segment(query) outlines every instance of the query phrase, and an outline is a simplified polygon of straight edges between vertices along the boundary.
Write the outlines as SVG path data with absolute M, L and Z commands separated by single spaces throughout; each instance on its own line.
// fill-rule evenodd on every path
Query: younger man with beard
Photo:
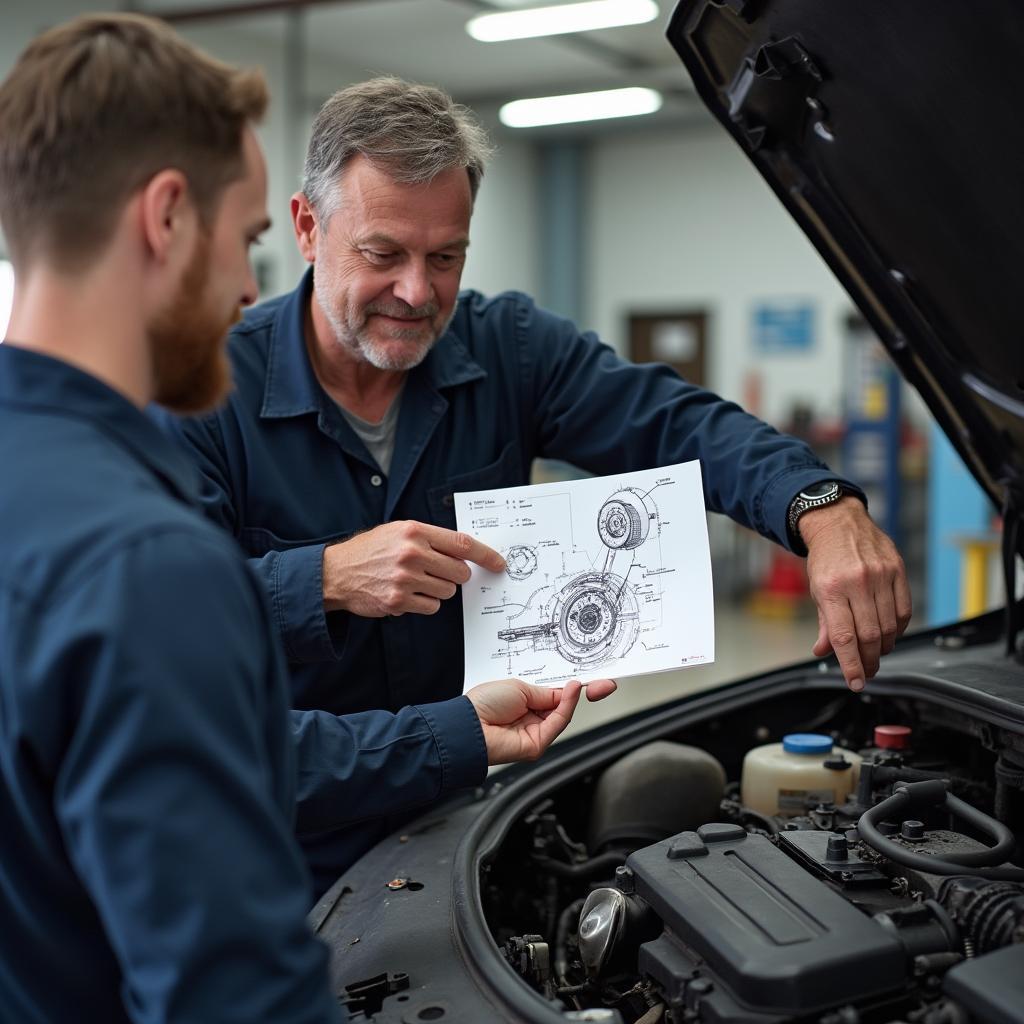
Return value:
M 0 834 L 0 1017 L 24 1024 L 61 1021 L 328 1022 L 343 1016 L 327 985 L 325 952 L 305 926 L 310 883 L 292 834 L 298 800 L 298 829 L 318 831 L 427 799 L 482 778 L 487 763 L 537 756 L 567 723 L 580 691 L 577 683 L 554 695 L 514 681 L 487 684 L 452 702 L 343 719 L 314 712 L 289 719 L 286 674 L 263 591 L 227 536 L 197 515 L 195 475 L 141 410 L 153 399 L 181 412 L 205 409 L 223 398 L 229 383 L 224 332 L 256 294 L 247 248 L 266 226 L 264 165 L 251 125 L 267 103 L 263 79 L 212 61 L 148 18 L 109 15 L 80 19 L 36 39 L 0 88 L 0 216 L 16 267 L 16 295 L 8 342 L 0 346 Z

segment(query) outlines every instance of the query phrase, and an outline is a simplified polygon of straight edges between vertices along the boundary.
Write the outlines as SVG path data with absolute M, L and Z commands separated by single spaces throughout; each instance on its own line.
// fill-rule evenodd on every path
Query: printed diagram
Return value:
M 649 494 L 628 487 L 617 491 L 600 506 L 595 525 L 604 553 L 600 570 L 575 573 L 558 589 L 548 586 L 537 592 L 509 618 L 510 627 L 497 632 L 497 637 L 509 644 L 510 653 L 530 646 L 535 650 L 554 650 L 571 666 L 590 669 L 622 657 L 634 647 L 640 630 L 640 607 L 635 586 L 627 580 L 636 561 L 631 553 L 643 545 L 651 534 L 652 521 L 657 520 L 657 507 Z M 537 551 L 525 545 L 515 545 L 506 552 L 507 574 L 512 580 L 526 580 L 538 567 Z M 537 603 L 537 597 L 542 601 L 541 621 L 526 625 L 511 625 Z M 625 563 L 622 571 L 616 572 L 616 562 Z
M 621 678 L 702 664 L 714 660 L 714 616 L 710 552 L 700 464 L 694 460 L 677 466 L 455 494 L 458 527 L 504 555 L 505 570 L 497 573 L 472 565 L 470 579 L 462 586 L 465 662 L 464 687 L 503 676 L 516 677 L 538 685 L 556 687 L 575 677 L 587 682 L 608 674 Z
M 514 580 L 526 580 L 537 570 L 538 562 L 536 551 L 527 545 L 513 545 L 506 554 L 506 572 Z
M 598 515 L 597 529 L 601 540 L 613 552 L 620 550 L 630 550 L 643 544 L 649 534 L 651 519 L 656 518 L 657 513 L 652 501 L 630 487 L 613 495 L 601 508 Z

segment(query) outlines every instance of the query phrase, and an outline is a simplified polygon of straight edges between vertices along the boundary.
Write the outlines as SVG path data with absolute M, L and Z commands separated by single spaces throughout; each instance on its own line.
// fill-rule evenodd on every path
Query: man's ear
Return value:
M 321 231 L 321 225 L 318 217 L 304 193 L 300 191 L 295 193 L 291 198 L 290 205 L 293 229 L 299 250 L 304 259 L 310 263 L 315 262 L 318 237 Z
M 174 169 L 166 169 L 155 175 L 143 188 L 140 197 L 139 211 L 144 242 L 152 257 L 159 263 L 167 263 L 188 242 L 195 228 L 196 212 L 184 173 Z

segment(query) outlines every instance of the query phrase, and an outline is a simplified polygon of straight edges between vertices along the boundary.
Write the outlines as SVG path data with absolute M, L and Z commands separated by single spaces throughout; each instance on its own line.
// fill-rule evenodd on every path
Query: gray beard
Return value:
M 331 327 L 336 342 L 358 357 L 380 370 L 395 372 L 409 371 L 422 363 L 438 340 L 447 330 L 454 316 L 458 303 L 453 306 L 452 312 L 435 336 L 424 341 L 419 339 L 420 331 L 395 328 L 390 331 L 390 337 L 395 340 L 406 342 L 409 347 L 396 353 L 374 340 L 366 330 L 366 319 L 358 327 L 353 327 L 341 316 L 324 304 L 316 293 L 325 318 Z

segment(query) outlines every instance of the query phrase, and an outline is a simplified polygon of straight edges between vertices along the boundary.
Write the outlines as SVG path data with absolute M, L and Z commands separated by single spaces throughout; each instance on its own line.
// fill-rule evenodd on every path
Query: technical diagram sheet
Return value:
M 557 686 L 574 677 L 584 680 L 652 673 L 714 661 L 713 589 L 707 526 L 699 462 L 694 461 L 676 466 L 566 482 L 454 494 L 458 527 L 503 553 L 508 567 L 500 574 L 472 565 L 472 577 L 462 588 L 465 642 L 465 688 L 494 678 L 517 677 L 539 685 Z

